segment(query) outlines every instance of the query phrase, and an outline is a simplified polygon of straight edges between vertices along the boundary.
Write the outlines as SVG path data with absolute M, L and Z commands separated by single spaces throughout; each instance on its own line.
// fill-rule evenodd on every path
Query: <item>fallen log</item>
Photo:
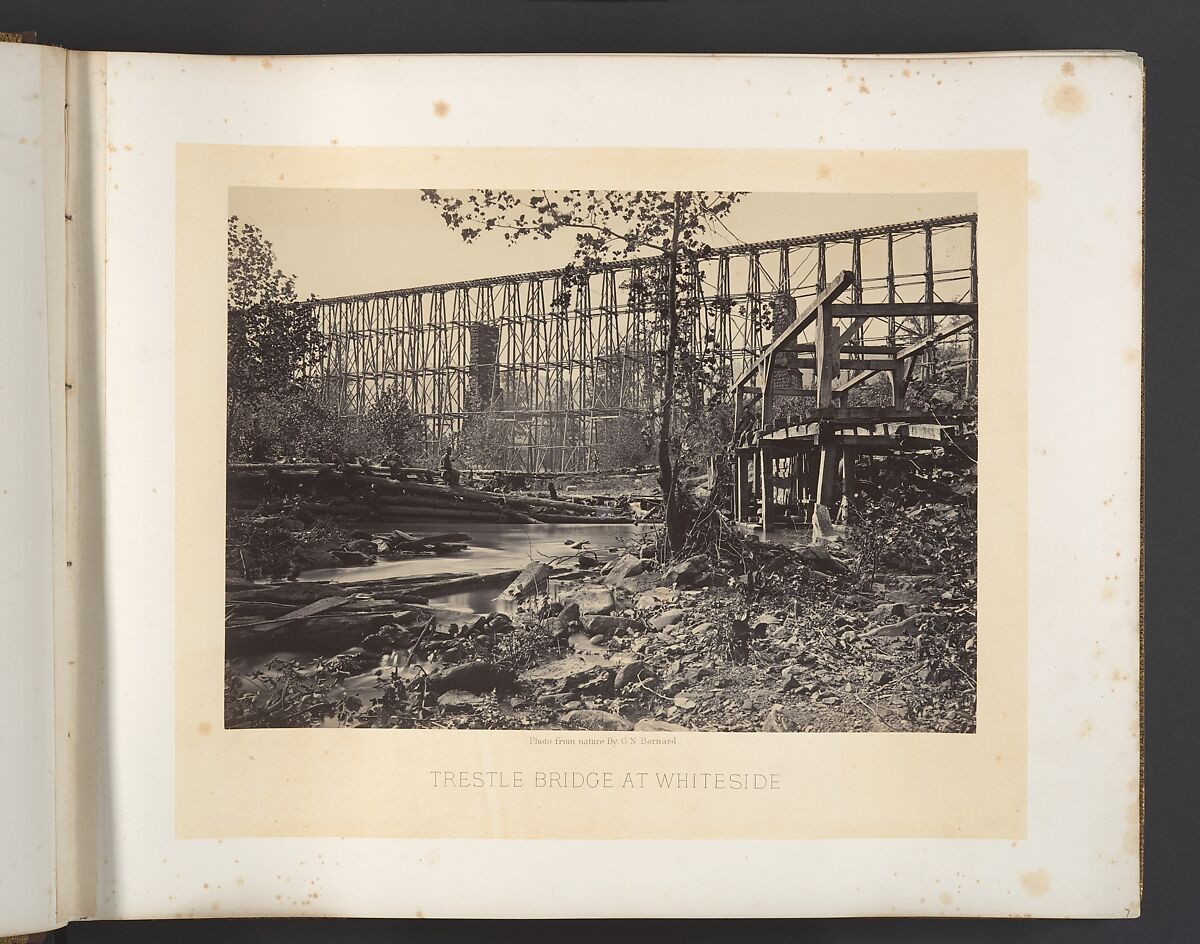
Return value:
M 631 524 L 636 523 L 634 518 L 630 516 L 573 515 L 549 514 L 544 514 L 539 517 L 542 523 L 604 524 Z
M 392 624 L 408 627 L 420 625 L 428 620 L 428 616 L 419 610 L 396 607 L 383 612 L 367 613 L 328 613 L 300 619 L 272 621 L 266 624 L 250 625 L 227 625 L 226 630 L 226 656 L 298 650 L 322 654 L 334 654 L 359 645 L 382 626 Z
M 470 542 L 471 538 L 469 534 L 461 532 L 452 532 L 425 536 L 415 536 L 406 534 L 400 540 L 394 540 L 388 535 L 381 536 L 393 551 L 415 549 L 442 544 L 454 544 L 464 542 Z

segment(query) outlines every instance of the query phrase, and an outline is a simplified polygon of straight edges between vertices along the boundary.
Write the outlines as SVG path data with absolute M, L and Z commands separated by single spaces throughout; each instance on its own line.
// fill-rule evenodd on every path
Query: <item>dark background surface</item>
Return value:
M 88 2 L 0 0 L 0 31 L 36 30 L 41 42 L 73 48 L 227 54 L 501 52 L 797 52 L 831 54 L 1121 47 L 1143 55 L 1147 67 L 1146 494 L 1146 868 L 1142 919 L 1118 922 L 909 920 L 757 922 L 539 922 L 227 921 L 93 923 L 73 925 L 55 936 L 70 942 L 250 942 L 549 940 L 562 941 L 757 939 L 767 941 L 1183 941 L 1200 939 L 1197 876 L 1197 750 L 1193 730 L 1198 673 L 1194 585 L 1200 524 L 1196 424 L 1198 345 L 1196 289 L 1186 284 L 1196 266 L 1198 116 L 1196 71 L 1200 5 L 1184 0 L 1085 2 L 1066 0 L 739 0 L 459 0 L 302 2 L 240 0 Z M 1062 369 L 1096 388 L 1097 414 L 1078 421 L 1104 423 L 1105 378 L 1090 370 L 1082 352 L 1066 352 Z M 587 861 L 563 882 L 587 882 Z M 680 880 L 664 873 L 664 885 Z

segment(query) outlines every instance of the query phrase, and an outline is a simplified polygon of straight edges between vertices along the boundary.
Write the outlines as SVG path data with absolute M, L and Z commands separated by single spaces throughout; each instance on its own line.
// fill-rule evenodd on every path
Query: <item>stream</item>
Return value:
M 466 550 L 458 554 L 436 557 L 417 557 L 393 561 L 382 560 L 373 565 L 305 571 L 299 580 L 324 580 L 336 583 L 361 583 L 394 577 L 440 574 L 488 574 L 521 569 L 534 559 L 548 560 L 587 549 L 602 562 L 613 557 L 626 541 L 649 529 L 639 524 L 513 524 L 471 521 L 460 528 L 471 536 Z M 496 596 L 504 587 L 492 585 L 465 592 L 430 597 L 432 602 L 469 613 L 488 613 L 497 610 Z M 408 521 L 399 525 L 403 531 L 420 536 L 461 529 L 444 521 Z M 385 526 L 378 523 L 359 524 L 364 531 L 386 531 L 398 525 L 390 522 Z

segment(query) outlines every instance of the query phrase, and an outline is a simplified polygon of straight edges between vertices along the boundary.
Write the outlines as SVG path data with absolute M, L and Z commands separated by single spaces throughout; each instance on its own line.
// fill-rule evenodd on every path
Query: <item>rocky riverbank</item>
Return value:
M 490 578 L 445 575 L 345 585 L 289 583 L 229 589 L 227 627 L 227 726 L 339 725 L 543 729 L 750 731 L 974 731 L 975 712 L 974 512 L 952 505 L 925 505 L 903 523 L 910 540 L 879 543 L 882 521 L 831 544 L 793 548 L 743 537 L 730 547 L 661 566 L 653 545 L 633 546 L 603 565 L 590 550 L 566 548 L 562 558 Z M 485 613 L 468 619 L 435 603 L 450 588 L 489 579 L 511 583 L 512 611 Z M 297 656 L 263 658 L 284 651 Z

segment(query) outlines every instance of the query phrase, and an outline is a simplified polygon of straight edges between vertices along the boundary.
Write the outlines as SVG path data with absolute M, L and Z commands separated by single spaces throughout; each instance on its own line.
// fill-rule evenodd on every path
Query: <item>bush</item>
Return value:
M 324 394 L 312 385 L 297 385 L 286 390 L 230 402 L 228 414 L 228 453 L 231 460 L 270 461 L 281 459 L 311 459 L 326 461 L 339 457 L 389 457 L 403 461 L 413 461 L 421 448 L 424 433 L 423 420 L 410 409 L 405 397 L 394 388 L 384 393 L 363 418 L 341 414 Z

